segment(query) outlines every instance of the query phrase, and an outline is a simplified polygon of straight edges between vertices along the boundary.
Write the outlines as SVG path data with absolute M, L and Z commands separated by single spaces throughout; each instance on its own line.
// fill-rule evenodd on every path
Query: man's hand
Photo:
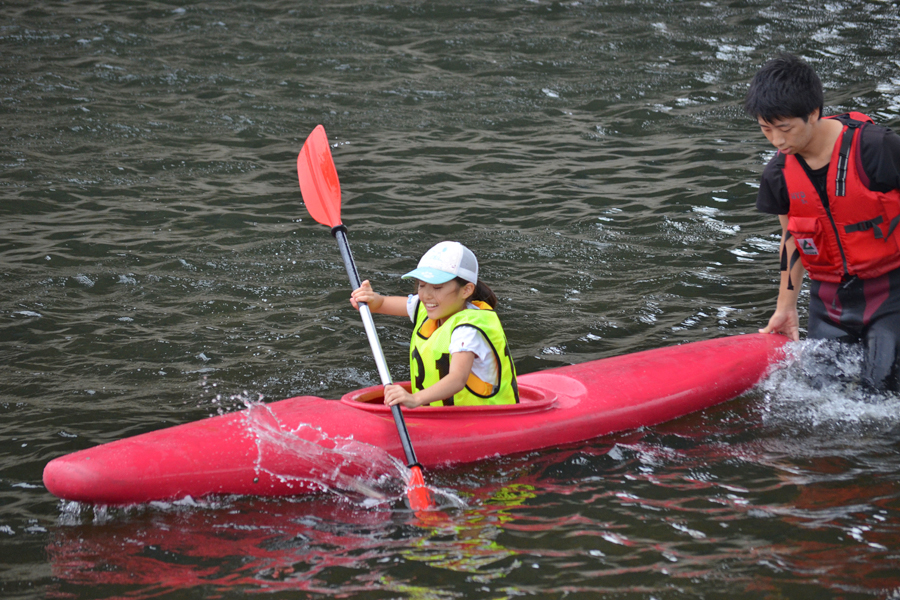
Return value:
M 759 330 L 760 333 L 779 333 L 784 335 L 795 341 L 799 341 L 799 316 L 796 308 L 785 310 L 777 310 L 770 318 L 766 327 Z

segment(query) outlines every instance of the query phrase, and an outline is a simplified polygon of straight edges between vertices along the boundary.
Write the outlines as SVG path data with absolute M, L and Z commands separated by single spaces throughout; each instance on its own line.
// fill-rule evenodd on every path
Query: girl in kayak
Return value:
M 414 325 L 410 349 L 411 392 L 398 385 L 385 386 L 385 405 L 399 405 L 411 408 L 429 404 L 434 406 L 510 404 L 519 402 L 515 369 L 502 326 L 494 310 L 498 299 L 487 285 L 478 280 L 478 264 L 475 255 L 459 242 L 444 241 L 434 246 L 421 258 L 416 269 L 401 277 L 417 279 L 417 293 L 409 296 L 384 296 L 375 292 L 367 280 L 351 296 L 351 304 L 358 309 L 360 302 L 365 302 L 373 313 L 408 316 Z

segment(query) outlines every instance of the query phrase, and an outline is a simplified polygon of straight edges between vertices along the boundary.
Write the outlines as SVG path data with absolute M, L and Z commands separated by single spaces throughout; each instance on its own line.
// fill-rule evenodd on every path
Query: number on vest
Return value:
M 416 370 L 414 382 L 414 391 L 424 389 L 425 375 L 425 367 L 423 358 L 419 352 L 418 348 L 414 348 L 411 355 L 416 364 Z M 439 379 L 442 379 L 448 375 L 450 370 L 450 361 L 451 357 L 449 353 L 443 353 L 435 362 L 435 368 L 438 373 Z M 454 404 L 452 396 L 442 401 L 445 406 L 451 406 Z

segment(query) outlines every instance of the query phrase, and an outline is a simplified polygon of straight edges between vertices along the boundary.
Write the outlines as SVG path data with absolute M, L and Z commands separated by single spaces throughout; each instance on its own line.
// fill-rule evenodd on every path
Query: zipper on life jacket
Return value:
M 838 232 L 838 228 L 831 212 L 827 194 L 823 197 L 822 202 L 835 235 L 835 239 L 841 256 L 844 276 L 846 277 L 849 273 L 848 265 L 845 253 Z
M 823 190 L 815 183 L 816 181 L 812 174 L 811 169 L 803 158 L 797 155 L 798 161 L 802 167 L 807 177 L 813 185 L 819 195 L 821 203 L 824 208 L 830 224 L 834 233 L 835 240 L 841 257 L 844 276 L 848 275 L 848 265 L 844 249 L 843 249 L 840 238 L 838 234 L 838 228 L 831 211 L 827 193 L 827 189 Z M 789 285 L 788 289 L 794 289 L 789 280 Z M 791 266 L 797 261 L 792 259 Z
M 846 123 L 846 128 L 842 134 L 841 142 L 835 176 L 835 197 L 846 197 L 846 180 L 849 161 L 849 155 L 856 129 L 861 126 L 861 122 L 852 120 Z M 841 256 L 844 277 L 850 276 L 846 255 L 842 245 L 838 227 L 833 217 L 827 192 L 827 180 L 826 189 L 822 190 L 816 184 L 810 168 L 806 161 L 798 156 L 799 161 L 809 179 L 813 184 L 817 191 L 834 233 L 835 240 Z
M 842 134 L 841 143 L 836 171 L 835 188 L 835 197 L 846 197 L 846 182 L 849 160 L 849 156 L 856 130 L 862 126 L 862 122 L 854 120 L 849 120 L 846 124 L 846 128 Z M 841 255 L 844 273 L 844 277 L 849 277 L 849 271 L 846 256 L 838 233 L 838 229 L 832 215 L 827 197 L 827 188 L 824 202 L 827 214 L 834 230 L 837 242 Z

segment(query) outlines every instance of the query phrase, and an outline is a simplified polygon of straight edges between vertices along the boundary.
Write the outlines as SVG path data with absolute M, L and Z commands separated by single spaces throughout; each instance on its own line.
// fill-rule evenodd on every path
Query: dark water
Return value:
M 778 222 L 753 210 L 757 179 L 770 149 L 740 106 L 747 83 L 762 62 L 780 48 L 801 54 L 816 66 L 826 86 L 828 112 L 858 109 L 895 128 L 900 126 L 900 7 L 896 2 L 645 1 L 267 2 L 143 3 L 120 1 L 0 2 L 0 413 L 0 596 L 7 598 L 236 598 L 257 591 L 274 597 L 431 598 L 900 598 L 900 399 L 867 396 L 839 378 L 821 388 L 809 383 L 819 371 L 859 372 L 855 352 L 802 342 L 789 366 L 741 399 L 664 425 L 567 448 L 429 473 L 430 480 L 463 498 L 467 505 L 422 519 L 395 502 L 371 504 L 341 495 L 280 500 L 219 499 L 118 509 L 62 504 L 42 488 L 43 465 L 65 453 L 243 406 L 243 401 L 309 394 L 332 398 L 378 380 L 362 327 L 347 302 L 346 276 L 329 232 L 306 216 L 297 184 L 294 160 L 307 134 L 321 122 L 330 136 L 344 194 L 343 216 L 360 270 L 384 293 L 405 293 L 399 278 L 433 242 L 457 238 L 477 252 L 485 279 L 495 288 L 518 368 L 524 372 L 757 329 L 774 307 Z M 396 380 L 405 378 L 408 323 L 380 318 L 380 333 Z

